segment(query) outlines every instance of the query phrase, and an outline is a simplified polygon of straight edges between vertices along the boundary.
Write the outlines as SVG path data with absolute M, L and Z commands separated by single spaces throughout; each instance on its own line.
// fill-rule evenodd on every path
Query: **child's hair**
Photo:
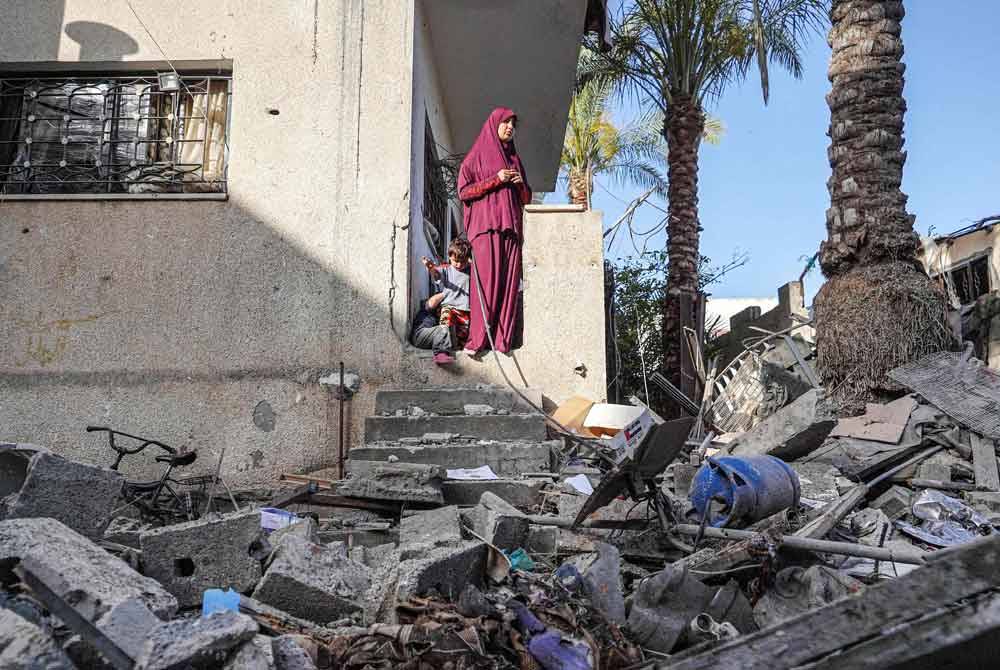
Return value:
M 449 258 L 453 255 L 458 262 L 469 262 L 471 255 L 471 245 L 467 239 L 459 237 L 452 240 L 449 246 L 448 251 Z

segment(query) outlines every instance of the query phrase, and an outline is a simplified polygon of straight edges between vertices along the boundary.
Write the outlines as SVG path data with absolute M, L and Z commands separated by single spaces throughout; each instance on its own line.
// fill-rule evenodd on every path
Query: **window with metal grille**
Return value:
M 423 213 L 425 221 L 425 228 L 435 254 L 443 261 L 447 261 L 447 247 L 450 241 L 449 232 L 448 192 L 444 178 L 444 171 L 438 156 L 436 142 L 428 119 L 425 123 Z
M 989 252 L 988 253 L 952 269 L 948 273 L 960 304 L 965 305 L 975 302 L 978 297 L 990 292 Z
M 179 76 L 168 74 L 105 76 L 98 75 L 17 77 L 0 75 L 0 197 L 156 197 L 163 194 L 184 198 L 184 194 L 226 194 L 231 76 Z

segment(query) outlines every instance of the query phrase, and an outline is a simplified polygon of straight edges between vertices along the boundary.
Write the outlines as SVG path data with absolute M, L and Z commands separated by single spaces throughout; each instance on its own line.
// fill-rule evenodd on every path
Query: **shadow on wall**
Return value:
M 66 24 L 65 34 L 80 45 L 79 61 L 122 61 L 124 57 L 138 52 L 138 43 L 129 34 L 111 26 L 102 23 L 86 21 L 77 21 Z

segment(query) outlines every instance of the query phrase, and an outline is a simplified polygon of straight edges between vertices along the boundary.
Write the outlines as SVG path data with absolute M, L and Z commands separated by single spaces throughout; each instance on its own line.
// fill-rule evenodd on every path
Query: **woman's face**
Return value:
M 498 136 L 501 141 L 507 142 L 513 139 L 515 131 L 516 121 L 515 117 L 511 117 L 499 123 L 498 130 Z

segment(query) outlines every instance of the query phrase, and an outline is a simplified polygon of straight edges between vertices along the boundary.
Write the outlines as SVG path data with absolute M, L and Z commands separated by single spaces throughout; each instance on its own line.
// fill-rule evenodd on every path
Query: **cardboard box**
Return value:
M 648 434 L 654 423 L 650 412 L 646 409 L 642 409 L 641 413 L 614 436 L 607 440 L 608 444 L 615 453 L 615 462 L 620 463 L 626 458 L 632 458 L 636 448 Z
M 553 420 L 565 427 L 569 431 L 584 437 L 597 437 L 584 427 L 584 421 L 595 403 L 589 399 L 579 396 L 574 396 L 558 406 L 551 416 Z

